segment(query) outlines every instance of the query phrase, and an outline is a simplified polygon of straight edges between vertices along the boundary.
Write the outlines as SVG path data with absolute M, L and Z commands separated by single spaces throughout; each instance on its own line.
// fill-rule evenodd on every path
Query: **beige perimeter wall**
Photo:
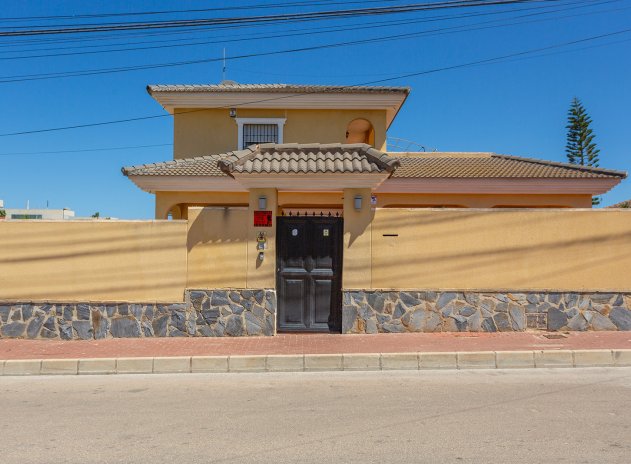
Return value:
M 0 225 L 0 300 L 103 301 L 172 302 L 183 301 L 186 278 L 187 257 L 186 250 L 187 222 L 145 221 L 58 221 L 2 221 Z
M 367 288 L 477 289 L 623 290 L 631 291 L 631 211 L 617 210 L 435 210 L 380 209 L 374 213 L 372 226 L 363 233 L 370 233 L 372 238 L 372 283 L 364 282 Z M 345 263 L 345 272 L 363 274 L 351 263 Z M 344 276 L 345 280 L 356 281 L 350 276 Z

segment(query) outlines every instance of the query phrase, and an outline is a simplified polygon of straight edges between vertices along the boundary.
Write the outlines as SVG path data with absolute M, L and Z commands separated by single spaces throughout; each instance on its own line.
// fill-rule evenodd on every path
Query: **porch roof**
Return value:
M 331 173 L 351 173 L 355 174 L 374 173 L 391 173 L 399 164 L 398 160 L 378 151 L 366 144 L 316 144 L 263 144 L 251 146 L 244 150 L 228 153 L 217 163 L 219 168 L 225 173 L 231 176 L 235 174 L 308 174 Z

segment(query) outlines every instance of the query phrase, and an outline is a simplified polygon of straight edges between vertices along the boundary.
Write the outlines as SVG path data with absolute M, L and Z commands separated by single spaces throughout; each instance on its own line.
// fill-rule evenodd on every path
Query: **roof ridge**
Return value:
M 627 173 L 628 172 L 597 167 L 593 167 L 574 164 L 555 161 L 546 160 L 502 154 L 495 153 L 491 153 L 491 157 L 495 157 L 500 158 L 518 161 L 522 161 L 545 166 L 554 166 L 572 169 L 574 170 L 586 172 L 593 172 L 625 177 L 627 177 Z

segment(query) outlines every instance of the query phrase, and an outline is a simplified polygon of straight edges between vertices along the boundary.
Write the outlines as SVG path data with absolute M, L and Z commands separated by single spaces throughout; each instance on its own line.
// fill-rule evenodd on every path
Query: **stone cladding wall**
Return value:
M 342 333 L 423 332 L 468 332 L 523 331 L 527 329 L 541 329 L 553 331 L 618 330 L 631 330 L 631 293 L 530 292 L 457 292 L 423 291 L 345 290 L 343 296 L 343 310 Z
M 78 303 L 49 302 L 45 303 L 21 302 L 0 302 L 0 338 L 85 339 L 156 337 L 233 336 L 274 335 L 276 319 L 276 295 L 274 290 L 227 289 L 223 290 L 187 290 L 185 303 L 162 304 L 158 303 L 96 303 L 92 302 Z

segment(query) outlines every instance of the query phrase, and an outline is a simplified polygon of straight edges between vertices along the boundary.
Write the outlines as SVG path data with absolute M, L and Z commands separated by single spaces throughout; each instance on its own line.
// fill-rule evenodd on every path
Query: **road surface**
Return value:
M 631 463 L 631 368 L 378 372 L 145 375 L 13 377 L 0 377 L 0 460 L 3 464 L 52 463 L 339 463 Z

